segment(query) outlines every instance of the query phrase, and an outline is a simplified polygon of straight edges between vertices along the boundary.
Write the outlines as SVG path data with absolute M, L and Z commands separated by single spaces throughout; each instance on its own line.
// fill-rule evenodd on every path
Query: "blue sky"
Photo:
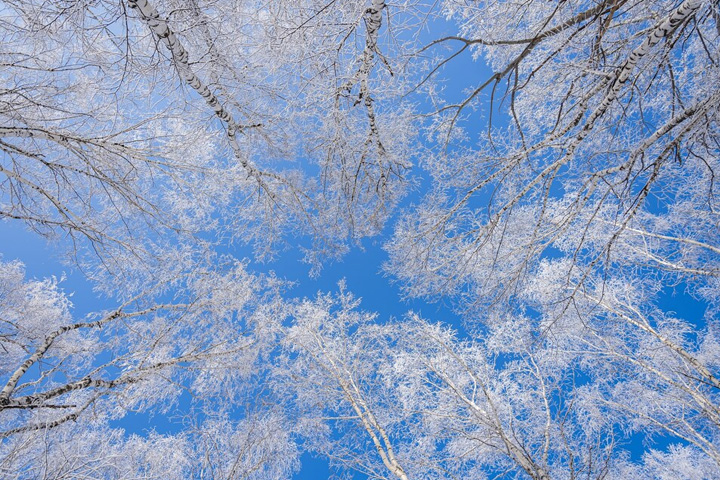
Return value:
M 326 266 L 318 278 L 308 277 L 309 266 L 301 262 L 302 254 L 296 250 L 283 251 L 277 261 L 265 264 L 251 263 L 250 270 L 257 272 L 273 272 L 281 278 L 295 282 L 295 286 L 287 292 L 287 296 L 293 298 L 314 297 L 319 292 L 337 292 L 338 282 L 344 279 L 349 291 L 362 299 L 362 309 L 377 313 L 379 322 L 383 322 L 393 317 L 400 318 L 410 309 L 436 321 L 458 324 L 459 320 L 447 305 L 440 303 L 430 304 L 421 300 L 400 301 L 400 288 L 381 272 L 381 266 L 386 257 L 380 239 L 364 241 L 364 249 L 355 248 L 342 260 Z M 61 261 L 61 241 L 49 241 L 27 230 L 20 222 L 0 221 L 0 240 L 3 261 L 19 259 L 25 264 L 27 278 L 42 278 L 52 276 L 62 280 L 61 288 L 71 295 L 76 318 L 113 306 L 112 300 L 99 297 L 92 291 L 92 286 L 78 269 Z M 157 414 L 138 414 L 132 413 L 112 425 L 125 429 L 127 433 L 141 434 L 152 429 L 160 433 L 172 433 L 179 431 L 180 425 L 172 423 L 172 414 L 167 417 Z M 327 478 L 330 471 L 326 460 L 305 453 L 302 457 L 302 470 L 294 477 L 298 480 Z M 233 254 L 240 258 L 251 257 L 249 249 L 238 248 Z M 178 407 L 183 408 L 182 398 Z
M 364 240 L 361 248 L 354 248 L 341 260 L 325 266 L 318 278 L 308 277 L 309 266 L 301 262 L 302 253 L 296 250 L 288 250 L 281 253 L 276 261 L 266 264 L 250 263 L 250 270 L 257 272 L 274 271 L 277 276 L 296 283 L 287 296 L 296 298 L 313 297 L 319 292 L 337 291 L 339 280 L 345 280 L 348 290 L 362 299 L 362 308 L 377 314 L 378 321 L 383 322 L 393 317 L 400 318 L 411 310 L 430 320 L 448 323 L 460 327 L 459 320 L 448 305 L 441 303 L 428 303 L 421 300 L 401 301 L 399 286 L 381 270 L 387 255 L 381 247 L 391 231 L 392 221 L 382 237 Z M 76 317 L 112 306 L 111 300 L 99 298 L 78 268 L 61 262 L 60 257 L 62 240 L 50 242 L 27 230 L 19 222 L 3 220 L 0 224 L 0 252 L 4 261 L 19 259 L 26 265 L 27 277 L 34 278 L 53 276 L 64 279 L 61 285 L 65 291 L 72 294 Z M 447 79 L 447 90 L 455 95 L 448 97 L 448 101 L 463 99 L 463 93 L 488 76 L 489 72 L 483 65 L 470 60 L 470 52 L 466 51 L 439 73 Z M 704 311 L 704 305 L 692 299 L 680 285 L 667 288 L 659 304 L 666 311 L 674 311 L 678 316 L 700 322 Z M 156 427 L 160 430 L 168 428 L 167 419 L 145 415 L 130 415 L 116 425 L 139 433 Z M 329 472 L 327 462 L 321 459 L 315 459 L 306 454 L 303 458 L 303 470 L 294 478 L 301 480 L 327 477 Z M 471 116 L 466 125 L 473 135 L 484 131 L 486 118 L 482 112 L 468 112 Z M 404 207 L 420 200 L 428 180 L 404 201 Z M 630 452 L 637 454 L 644 450 L 642 435 L 631 439 L 635 443 Z M 239 247 L 230 252 L 238 258 L 253 258 L 250 250 Z M 433 37 L 437 38 L 448 25 L 439 22 L 433 25 Z M 495 124 L 500 126 L 505 119 L 495 115 Z M 459 49 L 462 45 L 450 43 L 451 47 Z

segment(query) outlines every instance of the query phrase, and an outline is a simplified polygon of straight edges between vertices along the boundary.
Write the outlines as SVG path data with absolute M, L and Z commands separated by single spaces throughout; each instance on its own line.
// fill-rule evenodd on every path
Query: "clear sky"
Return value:
M 313 297 L 319 292 L 336 292 L 338 282 L 344 279 L 350 292 L 362 298 L 362 308 L 376 313 L 378 321 L 382 322 L 392 317 L 400 318 L 410 310 L 420 313 L 427 318 L 454 324 L 460 322 L 447 305 L 439 303 L 429 304 L 421 300 L 401 301 L 399 287 L 381 272 L 381 266 L 386 257 L 379 239 L 366 241 L 363 249 L 355 248 L 341 261 L 329 264 L 318 278 L 310 278 L 308 274 L 309 266 L 301 262 L 301 253 L 293 250 L 283 252 L 275 262 L 264 264 L 251 263 L 250 270 L 257 272 L 274 271 L 277 276 L 295 282 L 295 286 L 287 292 L 288 297 L 294 298 Z M 64 291 L 71 294 L 76 316 L 81 317 L 88 313 L 113 307 L 112 301 L 98 297 L 77 267 L 63 263 L 59 257 L 61 250 L 58 242 L 50 242 L 27 230 L 19 222 L 0 221 L 0 243 L 3 261 L 19 259 L 25 264 L 27 278 L 41 278 L 52 276 L 64 279 L 61 284 Z M 132 413 L 112 425 L 125 429 L 127 433 L 142 434 L 153 429 L 159 433 L 171 433 L 179 431 L 180 425 L 172 422 L 172 417 L 182 412 L 175 412 L 166 417 L 162 415 Z M 328 477 L 328 461 L 305 454 L 301 457 L 303 469 L 294 477 L 298 480 L 311 480 Z M 238 249 L 234 254 L 240 258 L 251 257 L 249 250 Z M 181 400 L 178 409 L 188 405 Z
M 410 310 L 429 320 L 450 324 L 462 330 L 459 318 L 448 304 L 426 302 L 418 299 L 403 301 L 398 286 L 389 275 L 382 272 L 382 264 L 388 257 L 382 246 L 391 232 L 392 220 L 381 237 L 364 240 L 362 246 L 353 248 L 342 260 L 326 265 L 317 279 L 308 276 L 309 267 L 301 262 L 301 252 L 291 249 L 281 252 L 276 261 L 263 264 L 250 261 L 250 272 L 273 272 L 280 278 L 295 282 L 295 286 L 288 290 L 287 296 L 294 298 L 313 297 L 319 292 L 335 292 L 339 281 L 345 280 L 348 291 L 361 298 L 363 310 L 377 313 L 377 322 L 384 322 L 391 318 L 401 318 Z M 0 221 L 0 253 L 4 261 L 19 260 L 25 264 L 28 278 L 39 278 L 53 276 L 63 279 L 61 285 L 63 291 L 71 293 L 76 318 L 112 306 L 112 300 L 101 298 L 93 292 L 92 287 L 78 268 L 62 261 L 59 257 L 65 247 L 63 239 L 50 242 L 29 231 L 17 221 Z M 447 90 L 458 94 L 458 99 L 481 78 L 486 78 L 490 72 L 485 66 L 472 61 L 468 50 L 439 73 L 447 78 Z M 702 322 L 705 306 L 688 295 L 681 284 L 666 288 L 659 304 L 666 312 L 673 311 L 680 317 L 698 324 Z M 164 417 L 132 414 L 115 424 L 129 432 L 141 434 L 149 430 L 172 431 L 176 427 Z M 327 461 L 306 455 L 302 457 L 303 469 L 294 477 L 298 480 L 325 478 L 329 473 Z M 472 114 L 466 125 L 474 136 L 484 130 L 486 117 L 481 111 Z M 426 181 L 404 201 L 402 207 L 418 202 L 428 186 Z M 631 454 L 637 456 L 645 450 L 643 443 L 646 439 L 640 434 L 632 438 Z M 227 252 L 239 258 L 252 258 L 252 252 L 246 248 L 239 246 Z M 437 39 L 448 26 L 438 21 L 431 36 Z M 507 118 L 495 115 L 495 126 L 501 125 Z M 658 437 L 656 445 L 663 445 L 663 439 Z

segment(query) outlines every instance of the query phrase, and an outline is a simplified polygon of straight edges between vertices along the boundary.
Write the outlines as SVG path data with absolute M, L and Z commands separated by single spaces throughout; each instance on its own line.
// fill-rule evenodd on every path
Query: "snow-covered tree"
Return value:
M 717 192 L 719 68 L 717 4 L 701 1 L 613 1 L 513 2 L 509 1 L 443 2 L 444 12 L 458 24 L 458 34 L 434 40 L 427 51 L 447 45 L 469 48 L 495 71 L 459 103 L 448 102 L 438 107 L 429 130 L 438 150 L 424 164 L 434 178 L 425 200 L 400 221 L 389 247 L 391 258 L 387 269 L 402 280 L 409 295 L 438 295 L 471 292 L 465 304 L 503 304 L 517 293 L 542 257 L 565 255 L 583 275 L 598 271 L 637 268 L 665 283 L 689 282 L 695 292 L 714 303 L 717 272 Z M 468 110 L 481 107 L 489 127 Z M 505 117 L 498 120 L 498 104 L 506 108 Z M 486 92 L 490 96 L 491 106 L 480 103 Z
M 299 420 L 296 428 L 306 447 L 327 457 L 338 469 L 359 471 L 373 478 L 594 478 L 643 478 L 643 471 L 662 476 L 679 471 L 674 462 L 699 462 L 677 478 L 713 478 L 720 473 L 718 408 L 717 367 L 720 350 L 712 332 L 701 332 L 696 339 L 683 338 L 677 331 L 688 326 L 676 319 L 664 319 L 655 331 L 647 319 L 635 318 L 648 328 L 636 329 L 622 315 L 638 315 L 637 309 L 618 300 L 602 314 L 592 313 L 592 301 L 560 318 L 552 311 L 542 321 L 517 314 L 496 322 L 482 337 L 464 338 L 454 329 L 413 316 L 402 321 L 378 324 L 372 315 L 357 310 L 358 302 L 343 291 L 338 297 L 324 296 L 297 304 L 284 342 L 286 351 L 275 373 L 275 386 Z M 648 440 L 659 434 L 671 445 L 666 452 L 649 451 L 642 460 L 630 461 L 633 434 Z
M 241 6 L 225 1 L 191 2 L 133 0 L 85 2 L 5 1 L 0 29 L 3 86 L 0 107 L 2 148 L 0 215 L 23 221 L 41 234 L 68 234 L 73 240 L 71 251 L 83 254 L 86 239 L 108 268 L 123 268 L 130 253 L 146 262 L 182 235 L 202 233 L 204 238 L 240 239 L 254 245 L 258 255 L 268 255 L 284 244 L 286 235 L 307 236 L 308 260 L 320 267 L 320 258 L 339 257 L 350 242 L 379 232 L 404 190 L 406 172 L 412 162 L 415 136 L 410 109 L 373 106 L 385 98 L 397 98 L 402 85 L 385 55 L 387 29 L 381 29 L 384 3 L 341 2 L 331 7 L 308 2 L 248 3 Z
M 88 424 L 121 418 L 130 412 L 169 412 L 183 396 L 189 397 L 196 410 L 218 415 L 241 404 L 246 395 L 255 395 L 258 388 L 256 380 L 262 377 L 264 359 L 273 342 L 284 315 L 283 303 L 277 298 L 275 280 L 249 275 L 241 264 L 222 265 L 215 258 L 215 270 L 198 268 L 166 285 L 159 285 L 110 310 L 91 314 L 81 320 L 73 318 L 70 301 L 54 280 L 26 281 L 21 263 L 1 263 L 0 292 L 2 366 L 0 398 L 1 438 L 13 438 L 31 432 L 44 435 L 66 422 Z
M 323 456 L 343 473 L 358 472 L 370 478 L 712 478 L 720 476 L 719 229 L 716 175 L 720 153 L 720 8 L 711 0 L 419 1 L 283 0 L 271 2 L 214 0 L 5 1 L 0 4 L 0 217 L 54 238 L 114 304 L 99 312 L 77 319 L 61 281 L 26 279 L 20 261 L 0 261 L 0 473 L 11 478 L 167 478 L 167 464 L 178 478 L 283 478 L 293 474 L 304 451 Z M 248 272 L 246 264 L 225 256 L 235 242 L 253 246 L 256 259 L 265 259 L 287 246 L 302 250 L 315 273 L 366 237 L 379 236 L 392 223 L 386 268 L 408 296 L 450 302 L 462 316 L 462 325 L 447 326 L 412 315 L 392 322 L 362 311 L 350 291 L 303 300 L 285 299 L 280 280 Z M 164 415 L 177 407 L 176 432 L 123 433 L 117 421 L 134 413 Z M 456 63 L 489 66 L 490 73 L 458 92 L 459 80 L 443 78 Z M 704 314 L 671 313 L 663 297 L 676 290 L 701 303 Z M 413 185 L 424 185 L 417 204 L 398 206 Z M 642 456 L 632 449 L 646 443 Z

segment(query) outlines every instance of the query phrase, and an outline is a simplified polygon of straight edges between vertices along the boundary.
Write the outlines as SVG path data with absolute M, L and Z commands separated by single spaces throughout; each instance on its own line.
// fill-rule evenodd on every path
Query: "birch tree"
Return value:
M 373 106 L 382 98 L 392 98 L 401 87 L 385 82 L 383 91 L 376 87 L 381 76 L 393 79 L 394 69 L 383 52 L 389 36 L 382 23 L 385 4 L 281 2 L 276 5 L 248 4 L 241 8 L 226 2 L 135 1 L 91 3 L 7 2 L 2 30 L 4 66 L 2 152 L 2 216 L 22 221 L 43 235 L 69 235 L 73 252 L 83 253 L 87 245 L 110 268 L 122 269 L 130 256 L 138 256 L 138 269 L 173 242 L 192 240 L 192 235 L 202 234 L 204 239 L 231 238 L 252 244 L 259 257 L 271 255 L 285 244 L 286 235 L 307 238 L 308 261 L 319 268 L 321 258 L 337 257 L 347 250 L 347 243 L 379 232 L 403 192 L 414 149 L 410 111 Z
M 518 291 L 541 257 L 560 254 L 572 258 L 577 268 L 589 272 L 606 269 L 643 268 L 670 283 L 687 281 L 714 299 L 717 254 L 715 205 L 717 160 L 718 50 L 717 6 L 708 2 L 608 2 L 515 3 L 509 2 L 443 3 L 444 12 L 458 22 L 458 34 L 434 40 L 424 50 L 425 55 L 449 45 L 458 50 L 471 49 L 476 58 L 486 60 L 494 72 L 460 102 L 442 104 L 433 114 L 430 130 L 437 147 L 436 154 L 426 165 L 434 179 L 432 190 L 421 204 L 400 221 L 389 245 L 390 259 L 387 269 L 403 281 L 408 294 L 428 296 L 472 292 L 464 303 L 503 304 Z M 483 109 L 485 124 L 469 111 L 474 106 Z M 476 148 L 468 130 L 482 131 Z M 482 107 L 482 96 L 489 96 L 490 106 Z M 438 62 L 454 61 L 451 54 Z M 504 113 L 507 126 L 497 119 Z
M 359 302 L 349 293 L 342 291 L 336 299 L 331 296 L 320 296 L 313 302 L 306 300 L 297 305 L 294 312 L 295 323 L 288 331 L 283 343 L 287 353 L 280 357 L 273 381 L 280 397 L 289 398 L 287 403 L 298 420 L 296 429 L 309 450 L 324 455 L 336 466 L 377 478 L 396 478 L 404 480 L 414 477 L 412 459 L 407 456 L 404 448 L 413 440 L 403 434 L 405 415 L 395 410 L 384 396 L 385 391 L 376 374 L 386 351 L 380 343 L 372 346 L 355 342 L 349 331 L 372 329 L 373 316 L 356 310 Z
M 719 426 L 714 418 L 718 390 L 710 385 L 717 367 L 717 345 L 713 332 L 702 332 L 694 342 L 676 333 L 683 322 L 670 318 L 640 332 L 629 324 L 619 309 L 637 310 L 629 305 L 594 314 L 592 301 L 563 316 L 549 310 L 540 322 L 528 316 L 508 315 L 480 337 L 466 338 L 452 328 L 412 316 L 402 321 L 378 324 L 367 314 L 357 310 L 357 302 L 342 291 L 337 298 L 326 296 L 299 304 L 286 338 L 287 354 L 276 373 L 276 385 L 294 408 L 299 421 L 298 432 L 308 448 L 327 457 L 335 468 L 359 472 L 377 478 L 596 478 L 641 478 L 645 475 L 666 475 L 674 471 L 678 478 L 713 478 L 720 470 L 715 451 Z M 632 433 L 649 439 L 660 433 L 671 446 L 663 449 L 646 448 L 643 459 L 628 461 Z M 682 473 L 674 462 L 688 466 Z
M 91 2 L 6 1 L 0 9 L 0 216 L 68 241 L 68 249 L 118 305 L 84 318 L 74 318 L 69 299 L 54 280 L 25 280 L 19 262 L 0 263 L 0 445 L 2 473 L 17 476 L 162 476 L 160 455 L 175 466 L 178 478 L 283 478 L 294 472 L 302 450 L 326 457 L 334 468 L 375 478 L 578 478 L 717 477 L 720 466 L 718 393 L 718 231 L 715 172 L 718 159 L 718 5 L 707 0 L 608 0 L 440 2 L 314 1 L 251 2 L 152 0 Z M 413 317 L 388 323 L 360 310 L 349 291 L 308 300 L 283 300 L 278 280 L 249 274 L 245 265 L 212 253 L 237 240 L 254 246 L 257 259 L 268 258 L 285 246 L 302 249 L 315 271 L 365 237 L 380 235 L 389 219 L 394 222 L 386 267 L 409 296 L 452 301 L 463 316 L 462 330 Z M 190 396 L 191 406 L 179 433 L 128 436 L 112 425 L 129 412 L 162 412 Z M 467 51 L 493 71 L 466 92 L 444 91 L 442 74 Z M 703 318 L 683 319 L 661 307 L 664 294 L 680 288 L 707 307 Z M 430 182 L 419 203 L 397 211 L 417 162 Z M 630 435 L 666 438 L 668 448 L 647 448 L 642 459 L 629 459 Z M 444 18 L 454 34 L 437 36 L 434 28 Z
M 2 337 L 2 388 L 0 392 L 1 438 L 26 438 L 27 434 L 54 435 L 53 430 L 68 423 L 91 425 L 121 418 L 129 412 L 169 412 L 182 395 L 190 396 L 197 411 L 207 408 L 208 414 L 218 415 L 244 401 L 245 395 L 256 394 L 255 380 L 261 376 L 263 352 L 272 345 L 277 326 L 283 317 L 283 308 L 273 291 L 273 282 L 247 274 L 241 264 L 228 265 L 225 272 L 197 269 L 194 273 L 176 279 L 174 285 L 160 285 L 114 308 L 80 319 L 73 319 L 70 301 L 54 280 L 24 281 L 22 264 L 2 263 Z

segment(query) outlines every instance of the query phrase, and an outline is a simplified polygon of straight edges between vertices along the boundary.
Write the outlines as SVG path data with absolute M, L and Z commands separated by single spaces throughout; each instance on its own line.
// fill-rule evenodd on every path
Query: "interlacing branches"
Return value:
M 387 269 L 408 282 L 408 291 L 428 295 L 455 293 L 465 285 L 478 283 L 476 291 L 498 300 L 514 294 L 517 283 L 549 247 L 563 248 L 579 262 L 587 262 L 588 269 L 610 264 L 615 250 L 626 236 L 626 229 L 638 228 L 653 196 L 665 195 L 681 203 L 685 180 L 693 174 L 711 190 L 706 192 L 711 210 L 717 156 L 715 123 L 718 102 L 716 50 L 706 46 L 716 30 L 708 25 L 707 2 L 688 0 L 664 12 L 652 9 L 653 16 L 643 15 L 649 3 L 608 1 L 578 12 L 582 5 L 558 4 L 536 18 L 534 35 L 516 40 L 496 32 L 493 39 L 451 36 L 435 41 L 427 48 L 453 40 L 461 41 L 465 47 L 475 46 L 491 60 L 511 58 L 461 103 L 444 106 L 435 114 L 437 131 L 452 132 L 461 113 L 487 87 L 507 78 L 506 95 L 510 98 L 511 128 L 477 150 L 451 146 L 449 132 L 437 166 L 430 169 L 436 176 L 435 188 L 417 215 L 407 216 L 390 247 L 391 259 Z M 699 53 L 693 61 L 707 64 L 707 71 L 691 72 L 681 46 L 693 44 Z M 600 242 L 596 222 L 601 219 L 616 226 L 601 233 L 606 237 Z M 467 31 L 487 29 L 478 17 L 467 20 Z M 673 264 L 658 257 L 658 251 L 648 257 L 653 264 L 672 269 Z M 512 5 L 495 2 L 485 8 L 507 14 Z M 688 175 L 676 171 L 677 163 L 689 162 Z M 631 36 L 623 39 L 621 32 L 636 23 Z M 677 268 L 677 273 L 691 273 L 696 270 Z M 517 231 L 520 223 L 525 223 L 526 232 Z M 497 284 L 483 280 L 497 276 Z M 446 111 L 453 111 L 452 117 L 442 117 Z M 644 98 L 651 91 L 657 99 Z M 503 26 L 512 32 L 515 26 L 508 24 Z

